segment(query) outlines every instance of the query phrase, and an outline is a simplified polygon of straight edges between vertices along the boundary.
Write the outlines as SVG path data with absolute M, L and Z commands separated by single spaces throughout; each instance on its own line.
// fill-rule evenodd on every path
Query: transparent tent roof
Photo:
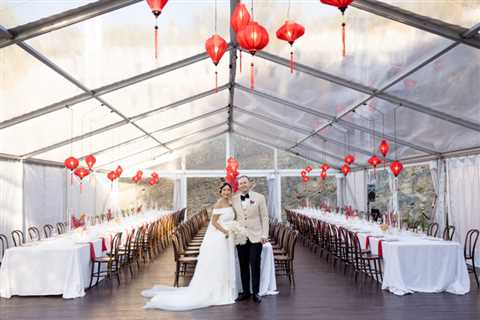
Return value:
M 153 18 L 145 2 L 138 0 L 101 1 L 25 1 L 1 0 L 0 12 L 0 153 L 21 159 L 35 158 L 60 162 L 72 154 L 82 157 L 90 153 L 97 154 L 99 167 L 107 168 L 120 159 L 126 167 L 152 167 L 152 160 L 173 151 L 189 153 L 228 132 L 316 162 L 327 161 L 339 168 L 346 151 L 356 154 L 358 168 L 366 166 L 369 157 L 383 137 L 391 142 L 390 159 L 424 159 L 461 151 L 480 150 L 480 43 L 479 26 L 480 0 L 447 2 L 443 1 L 355 0 L 346 12 L 347 32 L 347 57 L 341 55 L 341 16 L 335 8 L 322 5 L 316 0 L 291 1 L 290 17 L 305 26 L 307 33 L 294 44 L 296 67 L 292 74 L 289 69 L 290 46 L 273 35 L 286 18 L 288 1 L 255 1 L 254 17 L 269 31 L 270 41 L 267 47 L 252 58 L 249 53 L 242 52 L 243 71 L 239 67 L 239 49 L 234 38 L 230 39 L 229 19 L 231 7 L 238 0 L 170 1 L 159 19 L 159 58 L 155 60 L 153 52 Z M 217 32 L 229 42 L 230 48 L 216 69 L 205 52 L 204 42 L 214 31 L 215 2 L 218 8 Z M 250 89 L 250 61 L 255 64 L 255 89 Z M 215 89 L 215 71 L 218 71 L 218 89 Z

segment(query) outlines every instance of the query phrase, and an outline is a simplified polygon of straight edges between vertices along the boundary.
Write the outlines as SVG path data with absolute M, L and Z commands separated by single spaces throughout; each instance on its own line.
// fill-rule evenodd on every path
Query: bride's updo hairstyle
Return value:
M 219 189 L 219 191 L 220 195 L 222 191 L 225 186 L 228 186 L 230 188 L 231 192 L 233 192 L 233 188 L 232 187 L 229 183 L 225 182 L 224 182 Z

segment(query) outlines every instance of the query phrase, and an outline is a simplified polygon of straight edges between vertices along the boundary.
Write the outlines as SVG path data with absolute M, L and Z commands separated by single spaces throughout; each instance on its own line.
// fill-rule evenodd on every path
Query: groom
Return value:
M 258 193 L 251 191 L 251 184 L 247 176 L 239 176 L 238 183 L 239 194 L 235 195 L 232 200 L 232 204 L 236 214 L 236 219 L 240 225 L 246 229 L 246 235 L 236 237 L 237 249 L 240 267 L 243 293 L 240 293 L 236 301 L 248 300 L 251 296 L 250 281 L 250 271 L 252 276 L 253 296 L 253 300 L 257 303 L 261 303 L 261 297 L 259 296 L 261 256 L 263 244 L 267 242 L 268 236 L 269 220 L 265 197 Z

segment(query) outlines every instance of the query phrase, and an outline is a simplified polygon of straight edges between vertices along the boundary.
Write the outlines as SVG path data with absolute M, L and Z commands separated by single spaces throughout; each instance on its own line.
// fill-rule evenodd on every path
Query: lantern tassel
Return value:
M 239 72 L 242 73 L 242 52 L 240 49 L 240 53 L 239 66 Z
M 155 54 L 155 59 L 158 59 L 158 19 L 156 19 L 156 23 L 154 31 L 154 38 Z
M 293 73 L 294 67 L 294 56 L 293 49 L 290 53 L 290 69 L 291 73 Z
M 215 74 L 215 92 L 218 92 L 218 73 L 216 69 Z
M 345 32 L 346 24 L 344 21 L 342 24 L 342 56 L 345 57 L 346 55 L 346 37 Z
M 83 188 L 83 184 L 81 180 L 80 185 L 80 193 L 82 193 Z
M 251 65 L 250 82 L 250 88 L 253 93 L 254 87 L 254 64 L 252 61 Z
M 73 171 L 71 171 L 71 179 L 70 180 L 72 186 L 73 184 Z

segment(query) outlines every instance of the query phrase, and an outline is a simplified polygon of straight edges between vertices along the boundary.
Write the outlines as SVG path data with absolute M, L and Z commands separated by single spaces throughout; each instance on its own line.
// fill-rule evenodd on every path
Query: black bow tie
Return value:
M 250 194 L 245 194 L 247 195 L 240 195 L 241 201 L 245 201 L 243 200 L 248 199 L 250 198 L 249 195 Z

